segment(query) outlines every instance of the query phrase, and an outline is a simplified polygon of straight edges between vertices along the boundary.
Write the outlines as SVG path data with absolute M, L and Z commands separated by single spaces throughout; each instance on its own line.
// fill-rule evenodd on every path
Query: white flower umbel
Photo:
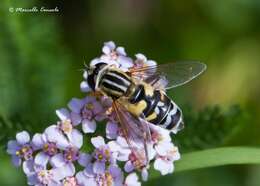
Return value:
M 173 144 L 169 131 L 149 123 L 149 127 L 151 132 L 151 141 L 149 145 L 149 154 L 150 164 L 143 166 L 143 160 L 135 154 L 129 146 L 125 137 L 122 132 L 121 124 L 117 122 L 115 113 L 111 108 L 113 100 L 105 96 L 92 94 L 82 98 L 72 98 L 68 104 L 68 108 L 57 109 L 56 113 L 59 119 L 56 123 L 46 128 L 44 132 L 35 134 L 31 141 L 28 132 L 24 131 L 17 133 L 16 140 L 10 140 L 8 143 L 7 153 L 12 156 L 12 160 L 15 166 L 23 165 L 23 170 L 27 177 L 28 185 L 47 185 L 58 186 L 62 185 L 81 186 L 98 186 L 102 185 L 125 186 L 141 186 L 139 174 L 143 180 L 148 180 L 149 168 L 152 167 L 163 175 L 169 174 L 174 171 L 174 161 L 180 160 L 180 154 L 177 147 Z M 90 67 L 102 62 L 112 65 L 125 71 L 129 71 L 133 68 L 143 68 L 156 65 L 155 61 L 149 60 L 141 53 L 136 54 L 136 59 L 134 60 L 128 57 L 123 47 L 117 47 L 113 41 L 104 42 L 101 55 L 90 62 Z M 88 75 L 86 70 L 83 75 L 84 80 L 80 85 L 82 91 L 87 92 L 91 91 L 90 87 L 87 82 Z M 131 139 L 137 144 L 143 141 L 139 139 Z M 145 149 L 139 149 L 139 154 L 145 154 Z M 93 151 L 84 149 L 91 149 L 90 145 L 94 147 Z M 82 166 L 81 170 L 75 169 Z

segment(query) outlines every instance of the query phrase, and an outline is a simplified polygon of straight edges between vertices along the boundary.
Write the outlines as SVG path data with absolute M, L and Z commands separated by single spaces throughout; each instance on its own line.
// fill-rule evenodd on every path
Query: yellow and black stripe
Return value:
M 113 99 L 117 99 L 125 95 L 132 82 L 131 81 L 130 77 L 128 76 L 123 72 L 114 69 L 106 72 L 102 77 L 99 85 L 100 89 L 104 91 L 107 95 L 108 96 L 112 97 Z
M 150 90 L 150 86 L 146 84 L 138 84 L 134 92 L 130 97 L 129 99 L 129 103 L 123 103 L 128 106 L 127 107 L 130 112 L 138 116 L 142 115 L 145 116 L 145 119 L 150 122 L 156 125 L 158 125 L 169 130 L 176 130 L 174 129 L 180 130 L 181 127 L 182 129 L 183 122 L 182 117 L 182 113 L 178 106 L 163 92 L 159 90 L 153 90 L 152 95 Z
M 154 124 L 169 130 L 176 131 L 181 129 L 183 125 L 182 113 L 178 106 L 162 91 L 154 89 L 151 85 L 144 82 L 137 82 L 130 77 L 124 72 L 117 68 L 109 68 L 104 71 L 102 71 L 105 65 L 101 64 L 96 67 L 90 77 L 88 81 L 91 87 L 96 87 L 96 83 L 98 84 L 97 87 L 105 94 L 113 99 L 121 102 L 121 104 L 125 106 L 128 111 L 137 117 L 145 117 L 146 120 Z M 101 81 L 94 82 L 99 77 Z

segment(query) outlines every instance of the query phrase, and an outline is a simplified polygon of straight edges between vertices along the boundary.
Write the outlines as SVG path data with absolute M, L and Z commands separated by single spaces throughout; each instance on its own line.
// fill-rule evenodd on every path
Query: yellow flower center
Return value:
M 110 152 L 107 148 L 105 151 L 106 152 L 104 152 L 107 157 L 111 156 L 110 155 Z
M 101 154 L 99 154 L 98 157 L 99 160 L 102 160 L 103 159 L 103 155 Z
M 44 144 L 43 148 L 46 152 L 47 151 L 49 146 L 46 142 L 46 144 Z
M 112 186 L 113 180 L 113 179 L 112 175 L 108 172 L 106 172 L 105 175 L 107 183 L 107 186 Z
M 91 103 L 87 103 L 89 104 L 86 104 L 85 108 L 86 106 L 86 109 L 91 110 L 94 108 L 93 104 Z
M 29 150 L 28 147 L 23 147 L 21 150 L 22 153 L 25 153 Z
M 61 127 L 63 132 L 66 133 L 70 133 L 72 131 L 72 127 L 71 120 L 67 119 L 67 120 L 62 121 L 62 127 Z

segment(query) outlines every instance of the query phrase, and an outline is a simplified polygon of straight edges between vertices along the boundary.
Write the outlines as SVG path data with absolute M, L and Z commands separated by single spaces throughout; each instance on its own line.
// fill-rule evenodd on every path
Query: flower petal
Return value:
M 110 165 L 108 168 L 108 169 L 110 173 L 113 177 L 121 177 L 122 175 L 122 171 L 118 166 Z
M 154 165 L 154 169 L 160 171 L 162 175 L 166 175 L 166 174 L 170 173 L 171 170 L 174 170 L 170 167 L 173 166 L 172 162 L 167 161 L 163 160 L 160 158 L 159 158 L 155 160 Z
M 163 144 L 159 144 L 155 146 L 155 149 L 157 153 L 161 156 L 166 156 L 167 154 L 167 150 L 168 149 L 164 148 Z
M 119 144 L 114 141 L 109 141 L 107 145 L 108 145 L 109 149 L 111 149 L 114 153 L 116 151 L 120 151 L 121 149 L 119 145 L 117 145 Z
M 27 184 L 30 185 L 37 185 L 38 181 L 37 176 L 36 174 L 31 174 L 33 175 L 28 175 L 27 178 Z
M 67 139 L 57 127 L 48 127 L 45 131 L 45 133 L 47 137 L 48 141 L 56 143 L 57 147 L 61 149 L 64 149 L 69 146 L 69 143 Z
M 96 129 L 96 122 L 94 120 L 90 121 L 91 120 L 84 119 L 82 122 L 82 129 L 84 133 L 94 133 Z
M 124 166 L 124 170 L 128 173 L 133 171 L 135 167 L 134 166 L 131 162 L 132 161 L 127 161 L 125 165 Z
M 43 152 L 39 152 L 35 157 L 34 163 L 38 165 L 45 166 L 46 166 L 47 162 L 48 164 L 49 156 Z
M 82 92 L 88 92 L 92 90 L 88 83 L 86 81 L 82 81 L 80 84 L 80 88 Z
M 157 153 L 161 156 L 166 156 L 169 150 L 170 152 L 173 148 L 174 147 L 172 143 L 170 142 L 159 142 L 161 143 L 157 143 L 159 144 L 155 146 L 155 149 Z
M 96 175 L 93 171 L 93 164 L 91 163 L 87 165 L 83 172 L 84 172 L 84 176 L 85 175 L 88 177 L 95 177 Z
M 90 67 L 92 67 L 101 62 L 103 61 L 99 58 L 93 58 L 95 59 L 91 60 L 90 65 Z
M 72 112 L 71 115 L 71 119 L 73 126 L 76 126 L 81 123 L 82 119 L 80 115 L 80 114 Z
M 118 126 L 117 124 L 112 122 L 108 122 L 106 126 L 106 137 L 109 139 L 116 139 L 116 138 L 118 135 Z
M 117 47 L 116 46 L 114 42 L 112 41 L 107 41 L 109 42 L 104 42 L 104 47 L 103 45 L 102 51 L 103 53 L 108 54 L 113 50 Z
M 76 178 L 79 185 L 82 186 L 98 186 L 98 185 L 94 178 L 85 176 L 83 172 L 81 172 L 83 171 L 79 172 L 76 174 Z
M 61 170 L 63 171 L 64 176 L 68 177 L 69 176 L 73 176 L 75 173 L 75 168 L 73 164 L 72 163 L 68 163 L 68 164 L 64 166 Z
M 93 137 L 91 138 L 91 142 L 95 148 L 99 148 L 105 145 L 105 142 L 103 137 L 99 136 L 97 137 Z
M 56 110 L 56 113 L 58 117 L 62 120 L 65 120 L 70 119 L 70 115 L 69 111 L 65 108 L 61 108 L 61 109 Z
M 80 149 L 83 144 L 83 136 L 77 129 L 73 129 L 69 136 L 70 136 L 69 139 L 70 137 L 70 142 L 71 144 L 79 149 Z
M 122 171 L 118 166 L 110 165 L 108 169 L 110 174 L 112 175 L 114 183 L 115 186 L 121 186 L 123 182 L 123 173 Z
M 13 155 L 12 157 L 12 161 L 13 165 L 17 167 L 21 165 L 22 161 L 21 158 L 17 157 L 19 156 Z
M 148 172 L 146 168 L 143 168 L 141 172 L 142 179 L 143 181 L 147 181 L 148 179 Z
M 118 48 L 117 46 L 116 52 L 120 55 L 126 56 L 125 48 L 120 46 Z
M 68 106 L 71 110 L 72 111 L 76 113 L 80 113 L 83 106 L 84 106 L 84 102 L 80 99 L 76 98 L 72 98 L 68 104 Z
M 146 60 L 146 64 L 149 66 L 154 66 L 158 64 L 156 62 L 152 60 L 148 60 L 147 62 Z
M 27 131 L 23 131 L 16 134 L 16 139 L 19 144 L 23 145 L 29 142 L 30 141 L 30 137 L 28 132 Z
M 127 161 L 129 157 L 129 155 L 131 152 L 131 150 L 129 149 L 121 149 L 118 154 L 116 158 L 117 160 L 122 161 Z
M 94 161 L 93 168 L 94 173 L 99 174 L 101 174 L 105 172 L 105 163 L 104 162 L 100 162 L 96 161 L 95 163 Z
M 129 147 L 127 142 L 125 138 L 124 137 L 118 136 L 116 142 L 117 140 L 117 142 L 121 147 L 128 148 Z
M 27 160 L 29 161 L 25 161 L 23 164 L 23 170 L 26 175 L 32 174 L 34 171 L 34 164 L 33 160 Z
M 16 140 L 10 140 L 9 142 L 8 140 L 7 149 L 7 153 L 11 155 L 15 155 L 17 150 L 21 149 L 20 148 Z
M 33 137 L 32 139 L 32 143 L 35 149 L 39 149 L 43 147 L 42 146 L 44 145 L 43 137 L 42 139 L 42 134 L 36 133 Z
M 121 66 L 119 67 L 126 68 L 127 69 L 132 67 L 134 65 L 132 59 L 128 57 L 123 56 L 119 56 L 118 59 L 119 62 Z
M 66 177 L 73 176 L 75 173 L 75 167 L 72 163 L 68 163 L 61 167 L 52 169 L 53 171 L 53 176 L 54 180 L 58 181 L 61 180 Z
M 111 51 L 110 47 L 106 46 L 105 45 L 102 49 L 102 52 L 107 55 L 109 55 Z
M 130 174 L 126 177 L 125 184 L 128 186 L 141 186 L 141 184 L 142 183 L 138 182 L 138 177 L 136 173 L 132 173 Z
M 94 108 L 93 107 L 92 111 L 94 115 L 99 114 L 104 111 L 103 107 L 99 102 L 95 100 L 94 102 L 93 100 L 93 104 Z
M 141 53 L 139 53 L 135 55 L 137 59 L 138 60 L 143 61 L 147 61 L 147 60 L 146 56 Z
M 65 161 L 62 153 L 61 153 L 54 155 L 50 160 L 51 165 L 54 167 L 60 167 L 64 166 L 66 162 Z
M 85 167 L 91 162 L 92 156 L 88 154 L 84 153 L 81 153 L 79 156 L 78 162 L 81 166 Z

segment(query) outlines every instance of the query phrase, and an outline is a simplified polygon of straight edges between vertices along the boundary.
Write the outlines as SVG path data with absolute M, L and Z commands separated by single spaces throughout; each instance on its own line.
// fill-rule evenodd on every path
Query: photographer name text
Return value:
M 52 8 L 48 8 L 43 6 L 41 7 L 37 7 L 35 6 L 30 8 L 16 7 L 11 7 L 9 8 L 9 12 L 14 13 L 55 13 L 59 12 L 59 8 L 58 7 Z

